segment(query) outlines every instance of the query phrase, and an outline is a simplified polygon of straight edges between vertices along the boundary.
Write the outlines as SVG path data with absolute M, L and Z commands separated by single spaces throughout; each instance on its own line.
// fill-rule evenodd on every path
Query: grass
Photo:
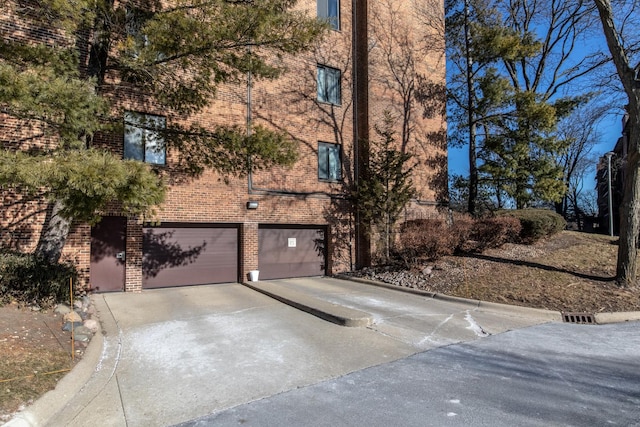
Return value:
M 441 259 L 443 272 L 454 265 L 463 270 L 462 279 L 451 286 L 447 293 L 463 297 L 563 311 L 598 312 L 625 311 L 640 311 L 640 291 L 637 287 L 630 289 L 621 289 L 614 282 L 617 247 L 617 240 L 606 236 L 564 231 L 550 238 L 530 246 L 518 245 L 506 245 L 502 248 L 487 251 L 482 254 L 468 254 Z

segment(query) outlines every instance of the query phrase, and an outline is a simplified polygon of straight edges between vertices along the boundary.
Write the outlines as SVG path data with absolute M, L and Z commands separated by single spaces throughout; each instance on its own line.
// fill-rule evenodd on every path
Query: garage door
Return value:
M 296 227 L 268 226 L 264 225 L 259 227 L 259 262 L 260 280 L 296 277 L 303 277 L 324 275 L 326 271 L 326 227 Z
M 196 226 L 185 224 L 165 225 L 161 227 L 147 227 L 143 229 L 143 273 L 142 284 L 143 288 L 151 288 L 218 283 L 238 282 L 238 226 Z

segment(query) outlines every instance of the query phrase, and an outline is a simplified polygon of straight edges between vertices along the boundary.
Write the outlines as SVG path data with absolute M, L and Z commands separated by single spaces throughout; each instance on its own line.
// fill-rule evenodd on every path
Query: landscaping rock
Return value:
M 96 333 L 98 331 L 99 327 L 99 325 L 97 321 L 93 319 L 88 319 L 84 321 L 84 326 L 89 329 L 92 333 Z
M 73 322 L 67 321 L 63 324 L 62 329 L 64 331 L 71 331 L 73 327 L 74 329 L 77 327 L 83 326 L 83 323 L 79 321 L 80 322 Z
M 66 304 L 63 303 L 59 304 L 55 307 L 54 312 L 58 314 L 65 315 L 71 312 L 71 310 L 69 306 Z
M 90 341 L 92 336 L 91 334 L 85 335 L 87 334 L 74 334 L 74 340 L 78 342 L 85 343 Z
M 91 320 L 86 320 L 85 323 L 78 326 L 74 323 L 74 337 L 75 341 L 86 343 L 90 341 L 93 336 L 94 332 L 97 331 L 97 321 Z M 93 330 L 85 325 L 88 321 L 91 326 L 93 321 L 95 323 L 96 329 Z
M 74 326 L 74 334 L 77 335 L 81 335 L 92 336 L 92 334 L 91 330 L 83 325 L 79 325 L 81 326 Z
M 77 312 L 73 311 L 66 314 L 65 314 L 63 318 L 65 322 L 78 322 L 82 323 L 82 319 L 83 320 L 79 314 Z

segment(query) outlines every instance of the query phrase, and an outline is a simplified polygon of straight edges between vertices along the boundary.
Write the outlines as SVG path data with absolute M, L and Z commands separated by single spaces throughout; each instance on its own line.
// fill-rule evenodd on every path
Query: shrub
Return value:
M 472 235 L 472 239 L 476 242 L 476 250 L 483 250 L 489 248 L 497 248 L 507 243 L 513 243 L 518 241 L 522 228 L 521 222 L 517 218 L 509 216 L 500 216 L 496 217 L 490 217 L 479 219 L 475 221 Z
M 73 282 L 77 284 L 77 271 L 73 265 L 64 263 L 53 264 L 32 254 L 8 253 L 0 253 L 0 305 L 15 301 L 22 304 L 32 304 L 47 308 L 58 302 L 69 300 L 69 279 L 73 277 Z
M 454 252 L 463 251 L 468 251 L 470 241 L 473 237 L 475 225 L 475 220 L 470 216 L 466 214 L 454 214 L 452 218 L 453 220 L 449 231 L 452 235 L 451 243 L 452 243 Z
M 407 265 L 411 265 L 423 260 L 435 260 L 458 251 L 469 252 L 481 251 L 488 248 L 497 248 L 507 243 L 514 243 L 522 241 L 530 242 L 535 241 L 532 237 L 534 229 L 537 235 L 546 236 L 558 232 L 564 228 L 564 220 L 553 212 L 541 210 L 533 214 L 530 209 L 526 214 L 518 215 L 510 215 L 519 211 L 510 211 L 495 217 L 488 217 L 475 220 L 467 215 L 454 215 L 450 226 L 442 219 L 423 219 L 407 221 L 401 227 L 399 250 L 395 254 Z M 525 223 L 532 231 L 523 229 Z
M 566 221 L 559 215 L 552 211 L 543 209 L 521 209 L 523 210 L 504 211 L 500 212 L 499 216 L 508 216 L 516 218 L 520 221 L 522 228 L 520 235 L 520 240 L 524 243 L 531 244 L 541 239 L 555 234 L 563 230 L 566 226 Z
M 419 219 L 405 222 L 401 227 L 400 240 L 400 249 L 398 254 L 406 263 L 411 263 L 420 258 L 435 259 L 452 254 L 458 244 L 458 237 L 454 234 L 446 223 L 441 219 Z

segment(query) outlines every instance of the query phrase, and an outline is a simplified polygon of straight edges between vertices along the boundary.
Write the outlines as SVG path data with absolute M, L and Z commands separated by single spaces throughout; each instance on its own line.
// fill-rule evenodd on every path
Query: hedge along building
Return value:
M 124 216 L 116 204 L 101 213 L 104 219 L 95 226 L 74 222 L 62 255 L 79 266 L 84 286 L 96 291 L 138 291 L 145 288 L 245 281 L 250 271 L 259 270 L 261 279 L 332 274 L 368 264 L 373 246 L 358 221 L 357 209 L 348 200 L 366 161 L 369 144 L 376 140 L 374 129 L 386 110 L 396 117 L 399 148 L 413 153 L 418 163 L 414 177 L 418 193 L 404 214 L 407 219 L 429 215 L 446 202 L 446 151 L 442 89 L 444 85 L 444 40 L 437 23 L 443 23 L 444 12 L 441 1 L 418 6 L 409 0 L 386 0 L 378 2 L 328 0 L 304 1 L 296 6 L 330 21 L 332 28 L 323 41 L 308 53 L 275 59 L 286 64 L 287 72 L 277 80 L 255 80 L 249 75 L 242 81 L 221 85 L 207 107 L 192 116 L 169 114 L 121 80 L 121 76 L 110 74 L 108 95 L 125 126 L 121 132 L 97 136 L 94 143 L 122 156 L 148 163 L 169 184 L 166 198 L 154 217 Z M 297 143 L 298 159 L 293 167 L 275 167 L 232 178 L 209 170 L 191 178 L 177 172 L 178 152 L 163 149 L 162 139 L 153 127 L 163 128 L 178 120 L 206 127 L 231 124 L 244 127 L 249 133 L 255 123 L 284 132 Z M 2 245 L 26 252 L 34 248 L 47 212 L 44 198 L 29 199 L 3 189 Z M 4 14 L 1 28 L 6 38 L 48 38 L 56 32 L 45 28 L 34 29 L 15 21 L 15 16 Z M 31 136 L 19 145 L 18 130 L 7 116 L 3 118 L 3 145 L 9 149 L 28 149 L 30 144 L 47 143 Z

